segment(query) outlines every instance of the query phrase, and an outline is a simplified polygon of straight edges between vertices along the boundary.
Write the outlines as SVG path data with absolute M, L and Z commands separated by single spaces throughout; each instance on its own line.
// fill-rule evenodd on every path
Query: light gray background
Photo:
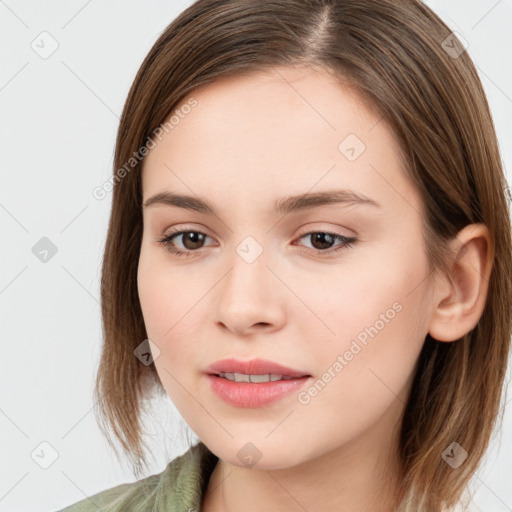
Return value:
M 0 372 L 0 511 L 53 511 L 115 485 L 136 480 L 132 473 L 112 455 L 101 435 L 92 410 L 92 387 L 99 356 L 101 333 L 99 298 L 100 266 L 109 213 L 111 194 L 101 201 L 93 198 L 91 191 L 111 176 L 114 144 L 120 113 L 135 73 L 158 35 L 191 2 L 151 1 L 30 1 L 0 0 L 2 52 L 0 56 L 1 158 L 0 218 L 2 225 L 0 304 L 2 314 Z M 480 0 L 476 2 L 431 0 L 427 2 L 451 27 L 469 42 L 469 51 L 478 68 L 493 112 L 505 166 L 511 169 L 512 155 L 512 0 Z M 512 407 L 509 403 L 501 433 L 493 443 L 485 462 L 475 479 L 476 503 L 485 512 L 512 511 L 512 491 L 508 483 L 512 469 Z M 187 450 L 186 438 L 177 434 L 185 424 L 169 400 L 162 403 L 154 429 L 155 458 L 149 475 L 162 471 L 169 460 Z M 48 237 L 58 249 L 56 255 L 43 264 L 31 250 L 42 237 Z M 39 52 L 51 50 L 52 38 L 59 44 L 54 54 L 44 59 L 30 46 L 39 44 Z M 45 470 L 35 461 L 50 463 L 52 450 L 39 443 L 49 442 L 59 457 Z M 161 445 L 165 430 L 169 449 Z M 39 35 L 46 30 L 51 36 Z

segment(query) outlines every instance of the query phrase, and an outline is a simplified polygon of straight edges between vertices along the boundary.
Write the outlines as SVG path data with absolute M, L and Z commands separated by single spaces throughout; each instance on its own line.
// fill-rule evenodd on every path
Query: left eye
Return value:
M 185 230 L 187 231 L 177 231 L 163 238 L 157 239 L 157 243 L 163 245 L 169 252 L 178 256 L 192 256 L 206 239 L 211 237 L 200 231 Z M 348 237 L 334 233 L 319 231 L 317 232 L 311 232 L 301 235 L 298 239 L 310 237 L 313 244 L 318 244 L 323 249 L 312 248 L 313 252 L 320 254 L 329 254 L 352 246 L 357 241 L 355 237 Z M 185 251 L 178 249 L 174 246 L 174 239 L 178 239 L 183 236 L 182 242 L 185 246 Z M 341 242 L 338 247 L 334 249 L 330 248 L 336 239 Z
M 325 248 L 325 244 L 331 246 L 334 242 L 334 240 L 338 240 L 341 242 L 338 247 L 334 249 L 328 248 L 328 250 L 319 250 L 313 246 L 313 250 L 317 253 L 330 253 L 335 252 L 339 250 L 351 247 L 356 241 L 356 237 L 348 237 L 333 233 L 320 231 L 318 232 L 313 232 L 307 233 L 299 237 L 299 239 L 308 237 L 312 237 L 311 239 L 313 244 L 317 244 L 321 247 Z

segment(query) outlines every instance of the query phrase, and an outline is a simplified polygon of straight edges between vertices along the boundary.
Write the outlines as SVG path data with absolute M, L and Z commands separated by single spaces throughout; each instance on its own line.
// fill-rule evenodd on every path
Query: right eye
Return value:
M 203 244 L 205 238 L 211 238 L 201 231 L 193 230 L 183 230 L 177 231 L 177 230 L 166 236 L 157 240 L 157 242 L 165 247 L 169 252 L 178 256 L 190 256 L 200 248 L 196 246 Z M 184 247 L 185 250 L 177 249 L 174 245 L 174 239 L 179 239 L 179 237 L 183 237 L 183 238 L 181 243 L 191 245 L 188 247 Z

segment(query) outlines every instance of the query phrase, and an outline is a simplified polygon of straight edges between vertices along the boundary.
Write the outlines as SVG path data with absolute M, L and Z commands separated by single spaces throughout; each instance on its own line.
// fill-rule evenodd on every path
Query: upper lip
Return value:
M 280 375 L 294 377 L 310 376 L 307 372 L 300 371 L 268 360 L 258 358 L 246 361 L 231 359 L 225 359 L 217 361 L 211 365 L 206 369 L 206 373 L 218 375 L 220 373 L 238 373 L 252 375 L 260 375 L 267 374 Z

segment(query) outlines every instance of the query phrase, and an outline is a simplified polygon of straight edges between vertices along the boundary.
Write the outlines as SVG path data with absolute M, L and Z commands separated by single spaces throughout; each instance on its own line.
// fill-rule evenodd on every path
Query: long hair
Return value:
M 427 335 L 416 368 L 416 372 L 401 425 L 399 451 L 402 470 L 401 510 L 434 511 L 456 504 L 482 460 L 498 420 L 511 339 L 512 257 L 511 228 L 504 175 L 494 126 L 484 91 L 470 56 L 448 26 L 420 0 L 198 0 L 183 11 L 162 33 L 143 62 L 130 89 L 121 118 L 116 141 L 111 212 L 102 266 L 101 293 L 104 338 L 95 389 L 96 413 L 105 436 L 111 430 L 138 475 L 146 461 L 141 419 L 152 391 L 164 389 L 153 365 L 145 365 L 133 352 L 147 337 L 137 291 L 137 271 L 143 229 L 141 175 L 142 160 L 133 157 L 150 143 L 181 100 L 199 86 L 229 75 L 246 74 L 279 66 L 307 65 L 325 70 L 359 92 L 369 108 L 375 109 L 395 134 L 409 174 L 421 196 L 425 210 L 423 235 L 431 271 L 447 272 L 448 243 L 466 224 L 483 223 L 488 227 L 495 251 L 485 308 L 476 327 L 454 343 L 441 343 Z M 467 450 L 470 456 L 456 471 L 442 459 L 442 453 L 454 440 Z

